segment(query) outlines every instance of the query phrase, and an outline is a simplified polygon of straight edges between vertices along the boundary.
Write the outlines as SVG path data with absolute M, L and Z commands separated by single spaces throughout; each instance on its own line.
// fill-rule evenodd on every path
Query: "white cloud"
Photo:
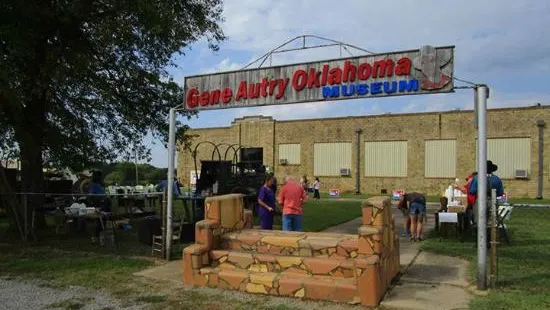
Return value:
M 200 71 L 201 75 L 203 73 L 211 73 L 227 71 L 232 71 L 242 69 L 243 65 L 243 64 L 235 62 L 233 62 L 228 58 L 224 58 L 224 59 L 213 67 L 211 68 L 201 69 Z
M 380 52 L 418 47 L 425 44 L 442 45 L 456 44 L 457 66 L 464 75 L 485 74 L 489 71 L 515 72 L 536 66 L 547 71 L 550 52 L 550 34 L 546 30 L 550 25 L 550 21 L 547 17 L 550 10 L 550 2 L 544 0 L 503 3 L 499 0 L 476 1 L 472 0 L 444 2 L 434 0 L 414 1 L 391 0 L 378 2 L 354 0 L 341 0 L 337 2 L 326 0 L 301 0 L 257 1 L 227 0 L 225 4 L 225 15 L 227 22 L 222 26 L 229 38 L 227 48 L 243 51 L 267 51 L 293 37 L 304 34 L 316 34 L 335 39 L 340 39 L 368 49 Z

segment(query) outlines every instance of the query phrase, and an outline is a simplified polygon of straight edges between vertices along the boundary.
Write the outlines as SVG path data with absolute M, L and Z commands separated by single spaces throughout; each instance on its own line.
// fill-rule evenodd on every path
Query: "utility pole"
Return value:
M 487 160 L 487 100 L 489 91 L 486 85 L 476 85 L 477 91 L 477 100 L 478 144 L 477 164 L 478 168 L 477 201 L 478 205 L 477 216 L 477 244 L 478 248 L 477 255 L 478 262 L 477 283 L 478 290 L 487 290 L 487 217 L 486 219 L 487 211 Z

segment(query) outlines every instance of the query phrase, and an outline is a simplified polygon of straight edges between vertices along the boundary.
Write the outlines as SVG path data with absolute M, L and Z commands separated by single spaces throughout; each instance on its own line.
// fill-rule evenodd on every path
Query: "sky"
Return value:
M 325 0 L 224 0 L 224 21 L 221 25 L 227 38 L 216 52 L 209 50 L 205 41 L 198 42 L 185 51 L 185 56 L 175 59 L 179 67 L 169 69 L 173 77 L 182 87 L 185 76 L 241 69 L 254 60 L 293 38 L 304 35 L 314 35 L 346 43 L 377 53 L 416 49 L 423 45 L 444 46 L 455 45 L 454 76 L 468 81 L 487 84 L 490 89 L 488 108 L 525 106 L 550 103 L 550 90 L 548 78 L 550 69 L 550 0 L 503 1 L 499 0 L 456 1 L 412 0 L 388 0 L 382 1 L 346 0 L 331 1 Z M 454 93 L 351 100 L 332 102 L 323 102 L 205 111 L 190 119 L 178 118 L 193 128 L 228 126 L 235 118 L 252 115 L 270 116 L 279 120 L 438 111 L 473 109 L 473 94 L 471 90 L 458 90 Z M 361 55 L 365 53 L 349 48 L 350 53 L 337 47 L 273 54 L 271 65 L 277 65 Z M 158 167 L 167 167 L 167 150 L 159 143 L 148 141 L 152 148 L 152 164 Z M 309 39 L 305 42 L 310 46 L 328 43 L 321 40 Z M 455 86 L 466 85 L 455 81 Z M 298 47 L 298 43 L 287 47 Z

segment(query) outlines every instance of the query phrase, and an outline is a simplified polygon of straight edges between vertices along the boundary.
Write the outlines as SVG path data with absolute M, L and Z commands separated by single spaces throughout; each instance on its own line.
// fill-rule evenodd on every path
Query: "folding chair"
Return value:
M 509 238 L 504 221 L 507 221 L 510 217 L 511 213 L 513 209 L 513 206 L 507 205 L 502 205 L 504 206 L 500 206 L 497 212 L 497 228 L 501 233 L 505 240 L 507 245 L 510 245 L 510 241 Z
M 161 231 L 161 235 L 153 235 L 152 240 L 152 255 L 155 256 L 155 254 L 160 254 L 161 258 L 163 255 L 164 247 L 163 242 L 164 228 L 162 228 Z M 184 223 L 185 218 L 183 217 L 182 216 L 181 220 L 172 224 L 172 241 L 180 241 L 184 224 L 185 222 Z

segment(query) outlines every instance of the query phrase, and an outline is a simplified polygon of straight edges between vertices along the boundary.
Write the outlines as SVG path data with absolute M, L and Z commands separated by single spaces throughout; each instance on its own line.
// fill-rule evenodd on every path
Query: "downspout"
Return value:
M 543 197 L 543 160 L 544 154 L 543 150 L 544 144 L 544 132 L 545 124 L 544 120 L 541 119 L 536 122 L 539 131 L 538 144 L 538 176 L 537 199 L 542 199 Z
M 360 144 L 361 146 L 360 140 L 360 136 L 362 132 L 360 126 L 357 126 L 356 131 L 355 129 L 356 137 L 356 189 L 355 194 L 358 195 L 360 194 L 360 154 L 361 156 L 360 149 Z
M 273 126 L 272 133 L 273 131 L 272 144 L 272 162 L 273 172 L 275 172 L 275 168 L 276 158 L 275 154 L 276 150 L 276 140 L 275 142 L 276 136 L 276 131 L 275 133 L 276 127 L 276 120 L 273 120 Z M 278 153 L 278 150 L 277 151 Z

